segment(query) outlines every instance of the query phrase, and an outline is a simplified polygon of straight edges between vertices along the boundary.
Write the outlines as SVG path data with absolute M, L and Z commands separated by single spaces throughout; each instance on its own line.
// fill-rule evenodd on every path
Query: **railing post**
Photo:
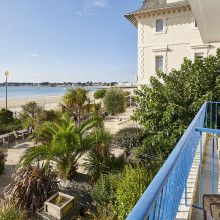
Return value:
M 208 122 L 207 111 L 208 105 L 206 105 L 206 129 L 208 126 Z
M 214 132 L 213 134 L 213 144 L 212 157 L 212 194 L 214 194 Z
M 201 182 L 202 168 L 202 133 L 200 130 L 200 178 L 199 193 L 199 207 L 201 207 Z
M 217 102 L 216 104 L 216 130 L 217 128 Z
M 210 103 L 210 129 L 212 129 L 212 103 Z

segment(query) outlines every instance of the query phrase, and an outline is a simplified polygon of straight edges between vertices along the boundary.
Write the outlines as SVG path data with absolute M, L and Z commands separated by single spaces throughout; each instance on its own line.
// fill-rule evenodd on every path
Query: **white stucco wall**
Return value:
M 191 10 L 186 8 L 184 9 L 180 9 L 173 11 L 142 15 L 137 17 L 138 21 L 138 84 L 149 84 L 150 77 L 155 74 L 155 56 L 163 56 L 164 60 L 164 72 L 168 73 L 174 68 L 179 70 L 184 58 L 185 57 L 194 60 L 195 53 L 204 53 L 204 56 L 207 56 L 211 54 L 215 54 L 216 48 L 220 45 L 219 43 L 215 43 L 211 45 L 207 45 L 203 44 L 198 28 L 195 28 L 195 22 Z M 155 25 L 157 19 L 163 19 L 165 26 L 165 32 L 158 34 L 155 30 Z

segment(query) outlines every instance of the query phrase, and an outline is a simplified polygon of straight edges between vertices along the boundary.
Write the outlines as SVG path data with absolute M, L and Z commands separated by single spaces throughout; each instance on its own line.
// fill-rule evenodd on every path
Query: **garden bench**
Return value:
M 27 137 L 28 135 L 28 129 L 22 129 L 24 130 L 20 130 L 16 132 L 19 137 L 19 134 L 22 138 L 23 141 L 26 135 Z
M 10 145 L 10 144 L 14 144 L 15 140 L 13 134 L 11 133 L 7 134 L 0 135 L 0 139 L 2 143 L 2 144 L 5 148 L 6 144 L 8 148 Z
M 207 212 L 211 215 L 214 220 L 220 220 L 220 194 L 204 194 L 203 197 L 203 219 L 206 220 L 207 218 Z
M 11 133 L 7 134 L 9 135 L 8 138 L 7 137 L 5 141 L 4 142 L 5 147 L 7 144 L 8 149 L 12 143 L 12 147 L 15 143 L 15 138 L 13 134 Z

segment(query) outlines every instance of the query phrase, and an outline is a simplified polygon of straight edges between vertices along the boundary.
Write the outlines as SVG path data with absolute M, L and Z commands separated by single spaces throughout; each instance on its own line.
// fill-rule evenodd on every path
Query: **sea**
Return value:
M 71 88 L 76 88 L 74 87 L 44 87 L 26 86 L 8 86 L 7 89 L 7 95 L 8 99 L 28 98 L 31 97 L 37 97 L 52 96 L 63 95 Z M 6 99 L 6 88 L 3 86 L 1 86 L 0 89 L 0 100 Z M 103 88 L 93 87 L 82 87 L 92 92 L 96 91 Z

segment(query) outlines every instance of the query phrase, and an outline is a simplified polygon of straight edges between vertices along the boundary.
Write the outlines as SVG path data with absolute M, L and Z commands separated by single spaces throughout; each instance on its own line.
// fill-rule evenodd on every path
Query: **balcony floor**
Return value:
M 202 195 L 205 194 L 211 194 L 212 190 L 212 149 L 213 143 L 211 134 L 210 136 L 208 135 L 207 137 L 207 141 L 204 147 L 205 147 L 203 155 L 202 172 Z M 214 173 L 214 192 L 215 194 L 219 193 L 218 191 L 219 185 L 218 187 L 219 181 L 219 154 L 217 150 L 215 144 L 215 157 L 214 168 L 215 166 Z M 194 220 L 199 220 L 203 219 L 203 211 L 195 208 L 192 209 L 192 214 L 191 219 Z M 199 182 L 198 184 L 195 199 L 194 205 L 199 205 Z M 207 213 L 207 220 L 211 219 L 209 220 L 213 219 Z M 220 139 L 218 139 L 219 141 L 220 143 Z M 216 143 L 216 138 L 215 141 Z M 219 147 L 220 149 L 220 144 Z

